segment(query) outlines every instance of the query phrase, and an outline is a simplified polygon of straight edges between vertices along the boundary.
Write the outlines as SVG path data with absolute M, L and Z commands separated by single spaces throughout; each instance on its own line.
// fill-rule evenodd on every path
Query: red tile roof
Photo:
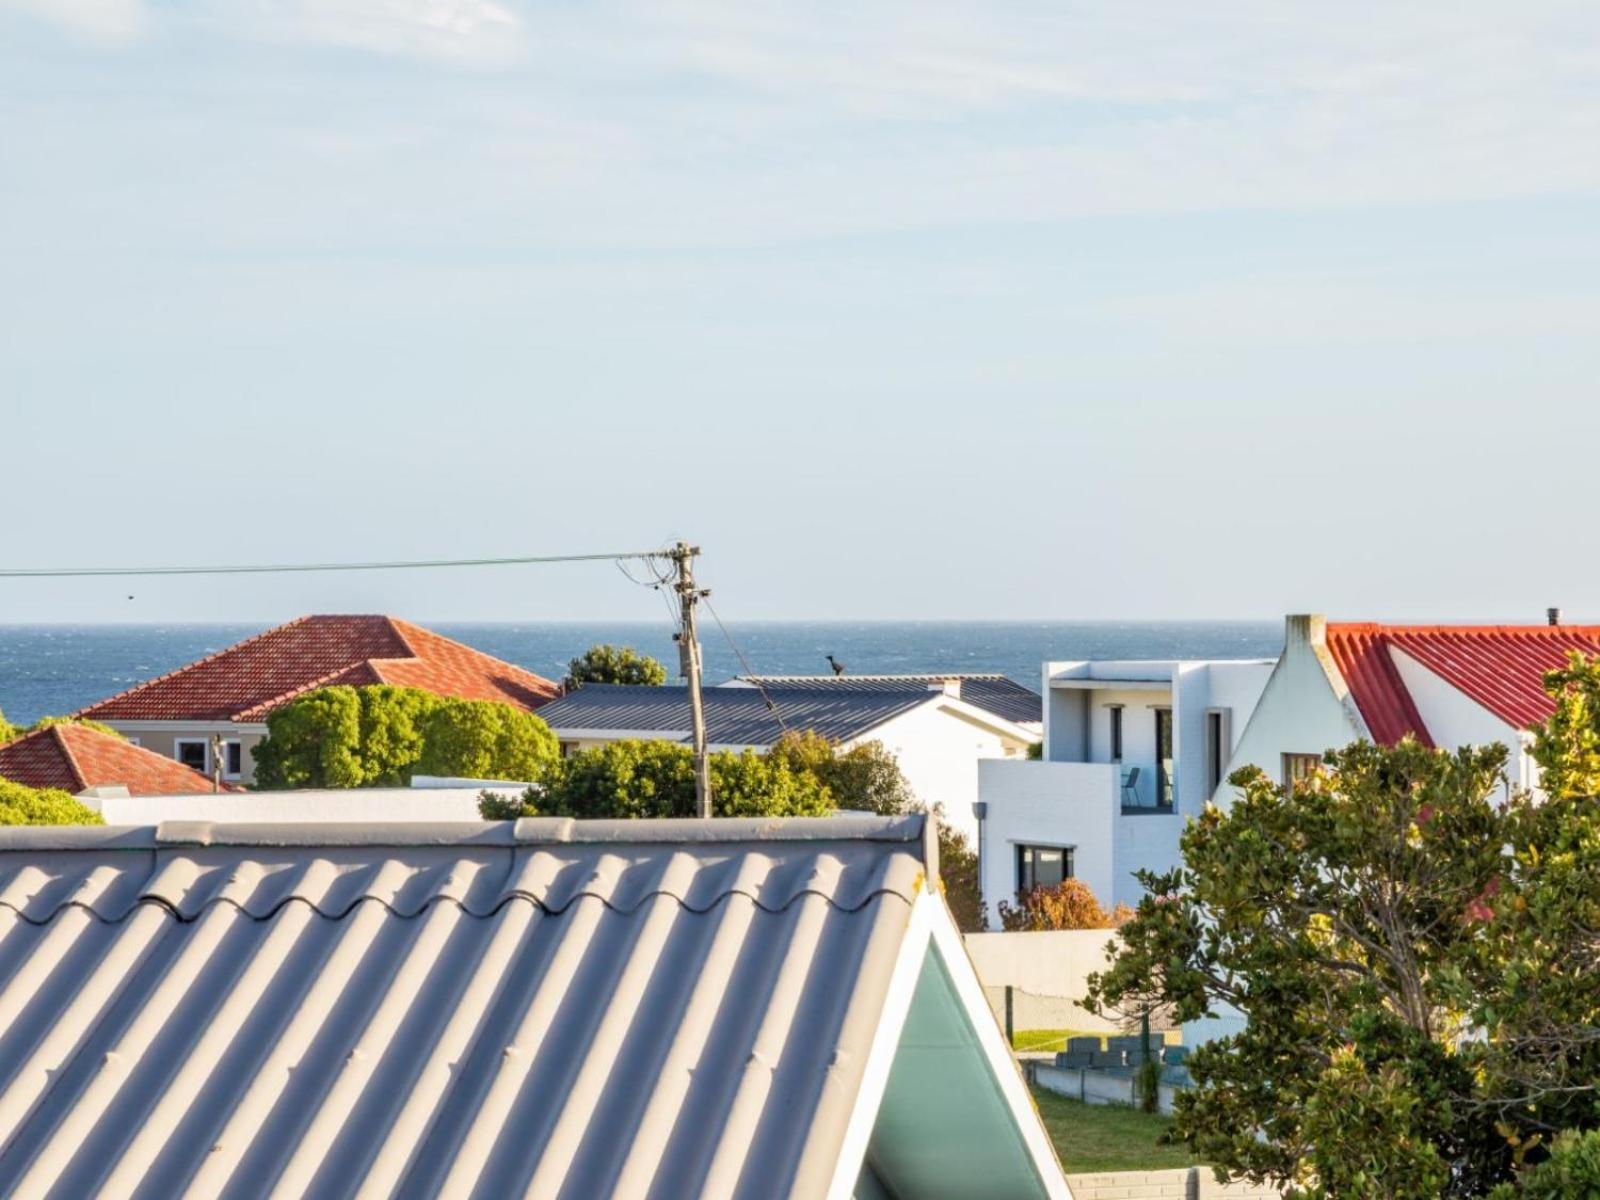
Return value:
M 1393 650 L 1401 650 L 1509 725 L 1525 730 L 1544 721 L 1555 708 L 1542 686 L 1544 673 L 1565 665 L 1570 651 L 1600 654 L 1600 626 L 1413 626 L 1343 623 L 1326 625 L 1326 643 L 1374 740 L 1390 745 L 1408 732 L 1430 746 L 1432 740 L 1395 665 Z
M 530 710 L 557 696 L 559 689 L 553 682 L 410 623 L 383 615 L 320 615 L 300 618 L 84 709 L 80 715 L 100 720 L 262 721 L 272 709 L 311 689 L 334 684 L 360 685 L 386 683 L 415 687 L 452 697 L 503 701 Z
M 212 780 L 182 764 L 111 735 L 78 725 L 57 723 L 0 746 L 0 777 L 32 787 L 49 787 L 77 793 L 91 787 L 122 786 L 135 796 L 201 793 L 212 791 Z M 224 783 L 224 790 L 237 790 Z

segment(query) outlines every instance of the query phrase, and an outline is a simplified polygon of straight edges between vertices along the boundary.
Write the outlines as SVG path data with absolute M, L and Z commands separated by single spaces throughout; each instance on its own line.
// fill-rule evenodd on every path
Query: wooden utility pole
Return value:
M 674 564 L 676 576 L 673 586 L 679 597 L 680 611 L 680 628 L 675 637 L 679 646 L 681 675 L 687 680 L 691 719 L 697 817 L 708 819 L 712 816 L 712 798 L 703 703 L 701 648 L 697 633 L 696 610 L 699 600 L 711 593 L 696 586 L 693 575 L 693 559 L 700 552 L 698 548 L 680 540 L 668 554 Z

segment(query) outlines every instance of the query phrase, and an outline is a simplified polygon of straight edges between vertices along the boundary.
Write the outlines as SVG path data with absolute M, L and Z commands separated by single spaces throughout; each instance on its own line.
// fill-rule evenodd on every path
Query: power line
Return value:
M 596 561 L 651 560 L 670 557 L 667 550 L 637 552 L 457 559 L 379 561 L 375 562 L 208 566 L 25 568 L 0 568 L 0 578 L 34 578 L 256 574 L 419 569 L 521 565 Z
M 767 708 L 773 715 L 779 726 L 781 734 L 790 732 L 779 709 L 767 691 L 760 676 L 755 672 L 709 600 L 705 598 L 704 603 L 722 634 L 743 668 L 746 677 L 760 693 Z

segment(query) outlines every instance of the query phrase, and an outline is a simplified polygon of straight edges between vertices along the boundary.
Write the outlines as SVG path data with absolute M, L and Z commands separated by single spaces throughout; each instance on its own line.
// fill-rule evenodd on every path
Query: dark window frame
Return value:
M 1060 882 L 1074 877 L 1075 857 L 1075 848 L 1070 846 L 1048 845 L 1032 843 L 1017 843 L 1014 848 L 1014 859 L 1016 890 L 1019 895 L 1041 886 L 1055 886 Z M 1041 853 L 1060 856 L 1060 879 L 1040 881 L 1039 860 Z
M 1124 706 L 1120 704 L 1107 705 L 1109 714 L 1110 728 L 1109 740 L 1110 752 L 1110 761 L 1114 763 L 1121 763 L 1123 756 L 1123 747 L 1124 739 L 1123 720 Z

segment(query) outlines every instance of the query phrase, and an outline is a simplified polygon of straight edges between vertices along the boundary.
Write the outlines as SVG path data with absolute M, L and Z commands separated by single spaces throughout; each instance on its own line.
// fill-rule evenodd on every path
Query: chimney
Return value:
M 962 680 L 958 678 L 943 678 L 930 683 L 928 687 L 930 691 L 957 698 L 961 698 L 962 686 Z
M 1559 626 L 1562 622 L 1562 610 L 1558 607 L 1549 607 L 1547 610 L 1547 623 L 1551 626 Z
M 1286 617 L 1285 640 L 1285 653 L 1296 647 L 1322 647 L 1325 643 L 1326 618 L 1321 614 L 1291 614 Z

